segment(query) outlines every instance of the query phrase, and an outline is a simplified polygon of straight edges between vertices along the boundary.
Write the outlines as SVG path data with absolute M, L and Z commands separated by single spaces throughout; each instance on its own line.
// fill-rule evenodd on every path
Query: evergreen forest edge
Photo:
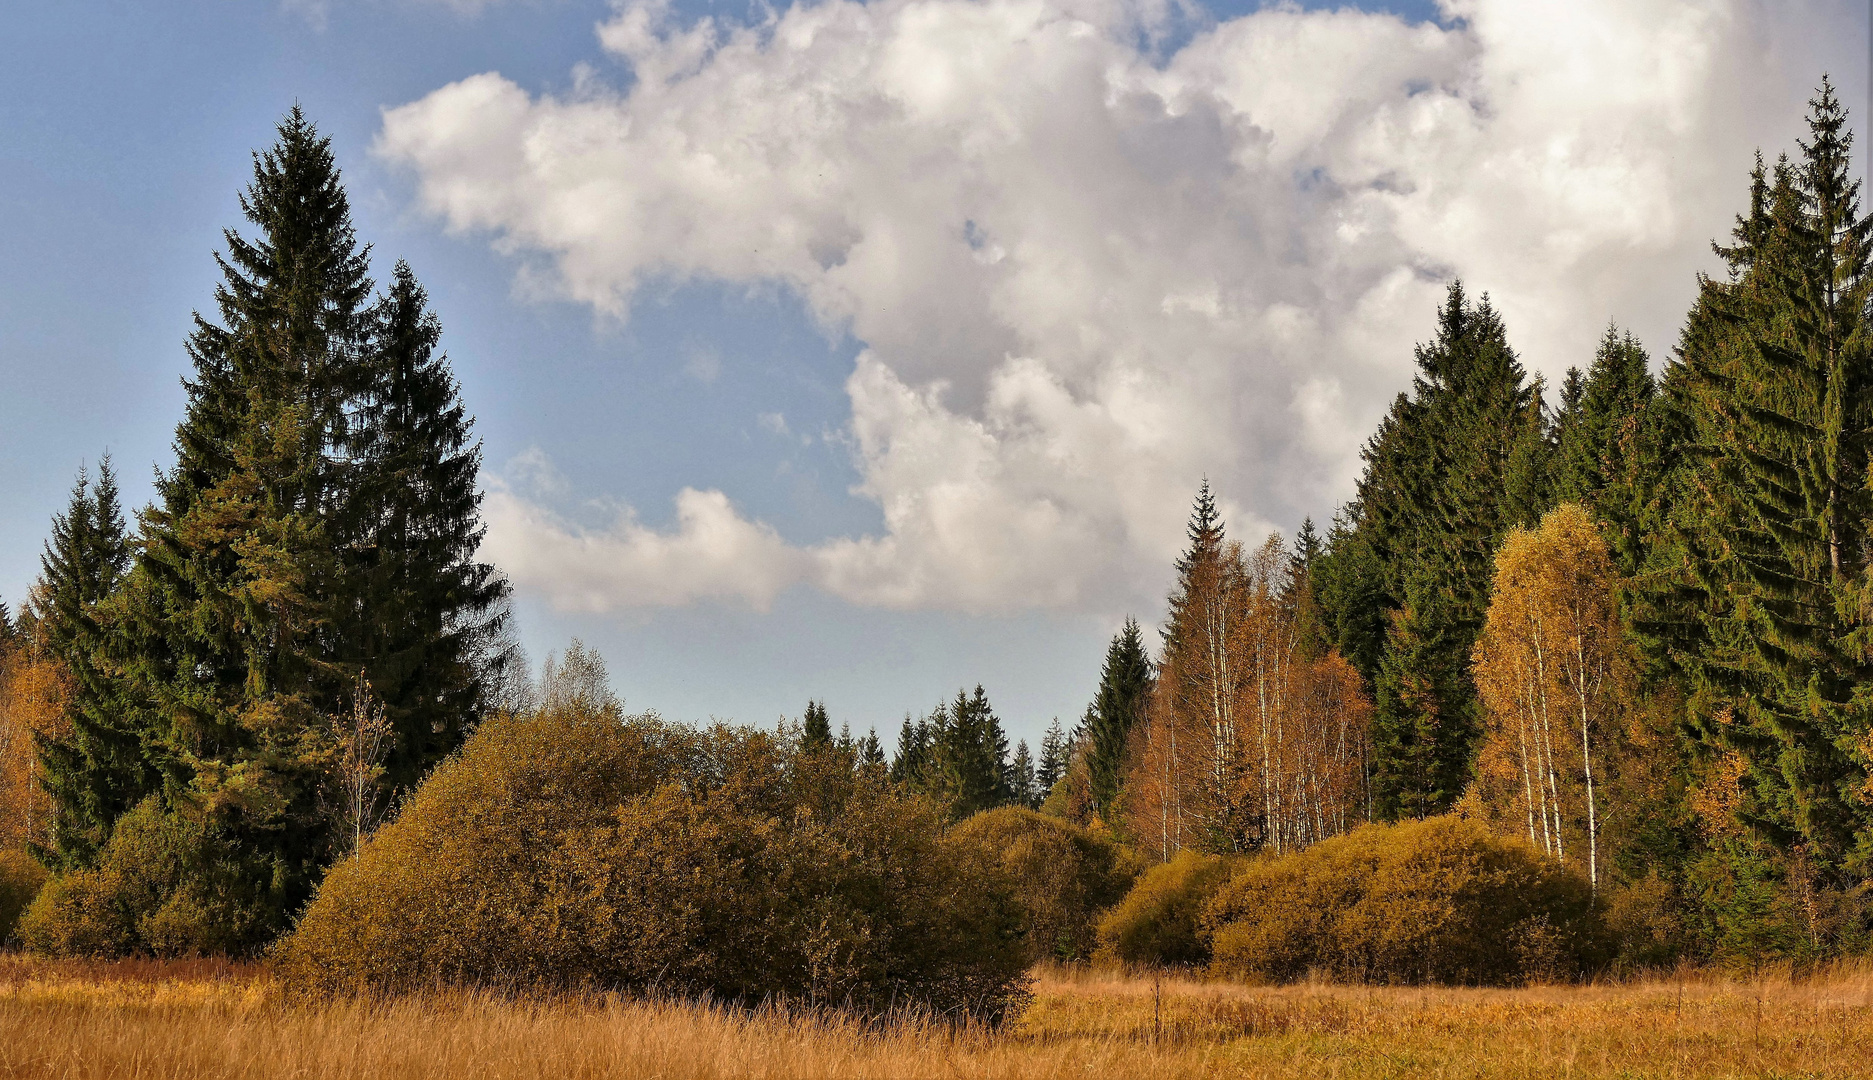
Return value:
M 1279 980 L 1318 970 L 1391 979 L 1326 931 L 1274 927 L 1269 914 L 1306 896 L 1271 866 L 1343 866 L 1381 887 L 1396 851 L 1455 851 L 1594 923 L 1577 943 L 1527 945 L 1546 972 L 1675 962 L 1807 961 L 1873 949 L 1873 325 L 1872 218 L 1861 213 L 1845 110 L 1824 80 L 1796 154 L 1757 161 L 1718 276 L 1701 277 L 1675 351 L 1658 370 L 1636 339 L 1609 326 L 1586 370 L 1571 369 L 1555 397 L 1522 367 L 1491 301 L 1451 284 L 1413 378 L 1365 445 L 1358 491 L 1327 528 L 1246 544 L 1228 534 L 1206 482 L 1197 494 L 1156 654 L 1135 619 L 1113 639 L 1085 715 L 1013 750 L 981 686 L 903 723 L 890 756 L 876 733 L 836 732 L 821 702 L 771 736 L 716 729 L 694 745 L 607 702 L 598 659 L 576 645 L 534 686 L 509 628 L 507 581 L 478 557 L 480 453 L 422 288 L 402 262 L 382 287 L 370 280 L 329 144 L 295 108 L 239 203 L 254 236 L 227 230 L 214 318 L 195 317 L 186 411 L 153 503 L 126 522 L 109 459 L 79 478 L 17 619 L 0 610 L 11 819 L 0 916 L 66 905 L 53 952 L 263 954 L 290 933 L 332 867 L 356 860 L 482 728 L 516 739 L 529 716 L 591 717 L 689 747 L 659 767 L 699 792 L 742 769 L 821 779 L 833 818 L 861 806 L 997 851 L 999 860 L 947 854 L 1023 915 L 957 914 L 1009 956 L 1211 965 L 1220 975 Z M 1043 897 L 1012 851 L 1048 844 L 1086 873 Z M 754 785 L 748 829 L 813 801 L 806 787 Z M 1405 978 L 1491 982 L 1501 971 L 1461 958 Z M 699 993 L 742 978 L 751 996 L 788 991 L 742 971 L 697 981 Z M 904 983 L 849 972 L 840 993 L 896 993 Z M 910 840 L 884 826 L 849 842 L 891 851 Z M 1006 988 L 951 994 L 1010 1007 Z M 949 957 L 937 982 L 976 979 Z

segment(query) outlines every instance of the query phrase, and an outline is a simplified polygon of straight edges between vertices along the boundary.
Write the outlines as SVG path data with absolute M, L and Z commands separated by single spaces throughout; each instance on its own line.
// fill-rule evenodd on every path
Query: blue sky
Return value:
M 1408 374 L 1411 343 L 1429 323 L 1427 299 L 1454 272 L 1498 290 L 1535 368 L 1558 372 L 1609 317 L 1639 328 L 1656 355 L 1667 348 L 1695 272 L 1742 190 L 1738 167 L 1755 144 L 1785 145 L 1802 92 L 1831 60 L 1853 102 L 1864 98 L 1851 5 L 1810 5 L 1814 25 L 1790 30 L 1775 3 L 1719 3 L 1722 26 L 1580 3 L 1573 30 L 1609 29 L 1690 57 L 1681 78 L 1623 85 L 1588 70 L 1577 83 L 1619 93 L 1528 97 L 1517 64 L 1551 73 L 1542 28 L 1481 0 L 1472 19 L 1437 26 L 1431 3 L 1366 5 L 1389 21 L 1287 8 L 1279 25 L 1240 6 L 1155 20 L 1126 86 L 1169 103 L 1123 135 L 1139 160 L 1172 163 L 1120 203 L 1140 264 L 1167 268 L 1142 285 L 1126 258 L 1107 271 L 1084 247 L 1045 251 L 1076 219 L 1031 225 L 1059 207 L 1022 207 L 1031 168 L 1102 151 L 1088 109 L 1131 123 L 1113 96 L 1029 88 L 1033 108 L 1006 121 L 1046 158 L 974 161 L 956 189 L 1000 214 L 957 223 L 958 251 L 996 276 L 1030 258 L 1080 272 L 960 279 L 908 244 L 885 265 L 924 293 L 916 302 L 828 265 L 744 262 L 720 231 L 762 229 L 635 174 L 607 199 L 660 199 L 703 253 L 562 234 L 530 209 L 577 199 L 542 172 L 465 211 L 436 193 L 491 188 L 527 142 L 436 152 L 457 81 L 497 72 L 541 125 L 600 86 L 595 120 L 632 138 L 706 114 L 710 79 L 761 78 L 775 46 L 726 47 L 673 72 L 665 106 L 635 91 L 635 65 L 680 60 L 682 33 L 706 15 L 730 24 L 765 18 L 737 4 L 650 9 L 648 45 L 602 45 L 596 27 L 625 25 L 627 6 L 569 0 L 106 3 L 76 0 L 9 11 L 0 100 L 0 596 L 16 605 L 36 572 L 39 546 L 81 463 L 111 452 L 132 506 L 145 502 L 179 412 L 190 311 L 210 306 L 220 229 L 237 224 L 235 196 L 279 115 L 297 101 L 334 140 L 360 229 L 381 266 L 405 257 L 430 292 L 495 480 L 511 496 L 501 550 L 573 552 L 517 562 L 519 625 L 536 661 L 577 634 L 604 652 L 626 703 L 680 718 L 769 722 L 823 696 L 835 721 L 885 730 L 963 685 L 981 682 L 1018 736 L 1075 716 L 1090 696 L 1106 640 L 1128 612 L 1153 625 L 1195 478 L 1211 474 L 1247 539 L 1326 515 L 1349 494 L 1357 441 Z M 682 489 L 717 493 L 765 569 L 758 582 L 718 587 L 673 507 Z M 1008 387 L 1055 387 L 1138 440 L 1123 470 L 1071 463 L 1091 451 L 1069 439 L 1021 443 L 1053 415 Z M 980 438 L 985 465 L 959 479 L 909 454 L 922 430 L 854 388 L 855 371 L 877 373 L 885 392 L 930 390 L 931 439 Z M 927 509 L 967 480 L 989 492 L 968 505 L 1045 507 L 1018 535 L 979 534 Z M 897 210 L 856 176 L 841 179 L 855 236 L 917 236 L 916 207 Z M 891 131 L 862 131 L 855 105 L 838 144 L 817 129 L 773 145 L 858 162 L 902 143 Z M 1137 6 L 1114 2 L 1085 17 L 1110 39 L 1098 63 L 1127 61 Z M 1182 401 L 1225 400 L 1215 417 L 1117 406 L 1188 377 Z M 1447 110 L 1422 112 L 1429 136 L 1397 138 L 1399 117 L 1440 94 L 1470 110 L 1459 131 Z M 1174 327 L 1100 322 L 1146 289 L 1148 318 L 1187 303 Z M 629 560 L 655 540 L 660 562 L 621 577 L 577 560 Z M 1608 128 L 1625 137 L 1553 149 L 1540 133 Z M 1033 284 L 1069 278 L 1104 306 L 1082 310 Z M 929 154 L 998 103 L 987 96 L 931 137 Z M 1220 221 L 1244 237 L 1239 251 L 1199 252 Z M 1673 146 L 1662 154 L 1642 124 L 1674 113 Z M 1318 83 L 1249 78 L 1293 60 Z M 1516 179 L 1532 145 L 1564 162 Z M 913 45 L 965 53 L 980 46 L 947 33 Z M 1649 199 L 1633 223 L 1592 210 Z M 1164 449 L 1150 426 L 1189 431 L 1189 444 Z M 862 559 L 836 545 L 865 537 L 888 542 Z M 826 207 L 775 204 L 815 228 Z M 1532 190 L 1566 205 L 1545 216 L 1526 207 Z M 986 570 L 969 554 L 976 536 L 1002 560 Z M 1710 91 L 1753 77 L 1747 102 Z M 1078 45 L 1047 38 L 1066 71 Z M 402 107 L 409 124 L 389 135 L 384 110 Z M 848 238 L 844 259 L 879 258 Z M 646 591 L 646 574 L 688 583 Z M 1151 236 L 1185 237 L 1153 253 Z M 1597 218 L 1584 236 L 1569 215 Z

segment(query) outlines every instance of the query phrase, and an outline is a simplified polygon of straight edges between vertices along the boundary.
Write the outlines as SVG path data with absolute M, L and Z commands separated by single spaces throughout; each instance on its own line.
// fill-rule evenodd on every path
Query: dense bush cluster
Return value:
M 1123 898 L 1140 870 L 1133 855 L 1110 839 L 1089 829 L 1021 807 L 1010 806 L 975 814 L 954 830 L 957 841 L 983 846 L 1009 876 L 1027 919 L 1026 955 L 1030 961 L 1077 961 L 1089 958 L 1095 946 L 1095 930 L 1102 913 Z
M 723 727 L 700 731 L 577 699 L 530 714 L 492 718 L 353 859 L 333 868 L 307 913 L 276 953 L 276 968 L 289 986 L 312 991 L 393 992 L 440 982 L 594 986 L 746 1002 L 781 997 L 875 1014 L 906 1008 L 998 1020 L 1025 998 L 1022 911 L 986 848 L 947 835 L 941 809 L 837 752 L 800 753 L 785 736 Z
M 110 957 L 144 955 L 242 954 L 265 942 L 267 914 L 279 909 L 279 900 L 253 866 L 245 864 L 252 854 L 218 841 L 200 815 L 165 811 L 159 796 L 151 795 L 120 820 L 94 867 L 52 876 L 19 923 L 19 938 L 31 951 L 54 956 Z
M 1205 919 L 1213 938 L 1213 972 L 1248 981 L 1289 981 L 1317 973 L 1336 980 L 1393 983 L 1510 984 L 1533 978 L 1571 977 L 1608 959 L 1608 939 L 1585 880 L 1521 841 L 1496 838 L 1474 823 L 1449 816 L 1391 826 L 1370 825 L 1300 852 L 1250 861 L 1212 900 Z
M 1209 937 L 1202 918 L 1212 897 L 1227 881 L 1231 870 L 1239 861 L 1185 849 L 1168 861 L 1146 871 L 1125 898 L 1102 918 L 1097 929 L 1099 959 L 1123 964 L 1197 968 L 1210 959 Z

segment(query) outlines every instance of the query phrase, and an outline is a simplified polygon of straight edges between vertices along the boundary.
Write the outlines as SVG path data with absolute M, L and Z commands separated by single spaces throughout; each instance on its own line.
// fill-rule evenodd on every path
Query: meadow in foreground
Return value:
M 293 1003 L 280 994 L 263 968 L 215 962 L 52 963 L 0 957 L 0 1077 L 353 1077 L 914 1078 L 1181 1077 L 1860 1077 L 1873 1070 L 1873 970 L 1840 967 L 1799 981 L 1784 976 L 1739 982 L 1701 974 L 1595 986 L 1484 990 L 1310 986 L 1262 988 L 1073 970 L 1040 970 L 1031 1008 L 1003 1033 L 913 1023 L 877 1028 L 813 1017 L 598 997 L 542 1001 L 442 992 L 381 1002 Z

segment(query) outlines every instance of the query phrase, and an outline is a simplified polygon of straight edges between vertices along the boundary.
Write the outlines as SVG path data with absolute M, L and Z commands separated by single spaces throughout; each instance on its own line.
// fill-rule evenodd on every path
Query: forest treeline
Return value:
M 833 724 L 822 702 L 774 730 L 687 727 L 621 711 L 595 655 L 575 644 L 533 684 L 508 630 L 505 579 L 479 561 L 478 450 L 421 286 L 401 262 L 382 288 L 370 281 L 329 145 L 295 109 L 256 164 L 240 206 L 254 234 L 227 232 L 214 320 L 197 316 L 185 414 L 154 503 L 127 523 L 108 459 L 79 477 L 18 617 L 0 617 L 0 927 L 39 952 L 96 955 L 268 952 L 304 986 L 333 990 L 493 978 L 676 991 L 739 1001 L 790 995 L 872 1012 L 911 1006 L 1000 1018 L 1020 1005 L 1025 966 L 1041 958 L 1203 966 L 1229 977 L 1496 982 L 1674 961 L 1810 960 L 1873 948 L 1873 348 L 1868 243 L 1843 107 L 1824 81 L 1796 153 L 1757 163 L 1735 228 L 1662 364 L 1615 327 L 1554 392 L 1524 369 L 1490 300 L 1451 284 L 1412 379 L 1365 446 L 1358 490 L 1323 535 L 1233 537 L 1206 482 L 1197 492 L 1165 617 L 1154 633 L 1129 618 L 1112 642 L 1083 716 L 1015 746 L 980 685 L 903 722 L 893 746 Z
M 1569 370 L 1554 405 L 1518 361 L 1501 314 L 1453 283 L 1408 392 L 1400 394 L 1365 447 L 1358 491 L 1322 539 L 1312 528 L 1250 548 L 1225 538 L 1207 489 L 1198 498 L 1150 689 L 1125 695 L 1109 669 L 1068 782 L 1083 784 L 1082 810 L 1160 861 L 1186 850 L 1215 855 L 1289 851 L 1364 823 L 1455 815 L 1519 839 L 1582 875 L 1637 959 L 1823 956 L 1871 945 L 1867 881 L 1873 870 L 1873 547 L 1873 327 L 1869 327 L 1869 218 L 1861 212 L 1844 109 L 1826 82 L 1812 103 L 1799 153 L 1757 163 L 1719 275 L 1701 278 L 1675 354 L 1658 368 L 1633 337 L 1609 326 L 1588 366 Z

